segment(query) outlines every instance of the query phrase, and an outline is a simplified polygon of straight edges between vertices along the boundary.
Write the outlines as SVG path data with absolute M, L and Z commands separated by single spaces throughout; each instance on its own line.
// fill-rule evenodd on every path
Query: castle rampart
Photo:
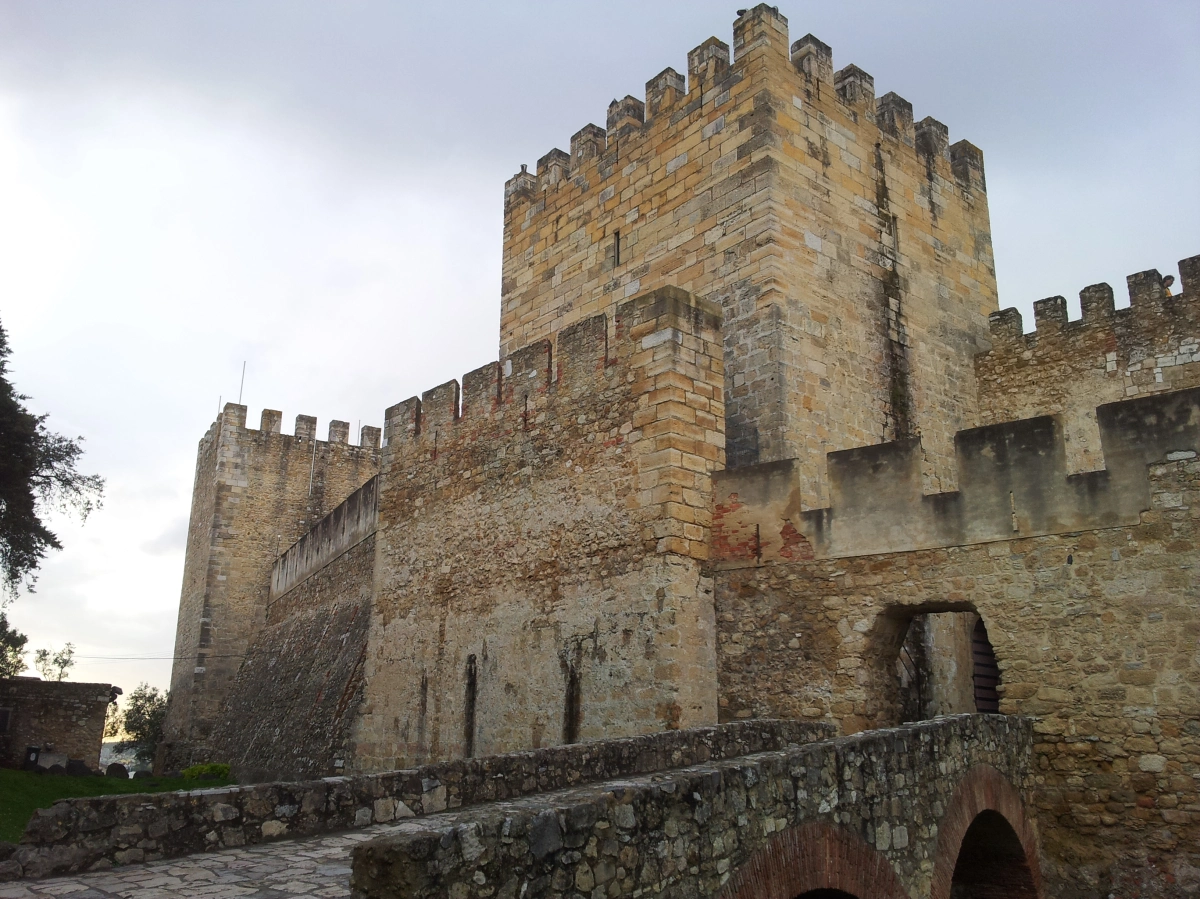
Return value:
M 229 402 L 200 442 L 172 675 L 172 702 L 167 724 L 162 766 L 176 768 L 205 757 L 205 744 L 248 648 L 265 621 L 272 566 L 279 553 L 378 471 L 378 428 L 363 428 L 360 447 L 347 444 L 349 425 L 335 420 L 329 427 L 330 441 L 316 440 L 316 418 L 297 415 L 294 436 L 281 434 L 282 412 L 264 409 L 259 430 L 246 428 L 246 407 Z
M 884 444 L 828 454 L 833 503 L 829 509 L 804 512 L 797 498 L 796 465 L 790 460 L 716 474 L 712 563 L 728 568 L 767 562 L 838 557 L 963 545 L 1135 523 L 1150 504 L 1149 463 L 1195 457 L 1200 451 L 1200 387 L 1104 405 L 1093 412 L 1109 465 L 1104 471 L 1070 474 L 1061 418 L 1048 416 L 972 429 L 956 436 L 960 491 L 925 496 L 921 488 L 922 448 L 919 441 Z
M 1082 318 L 1069 322 L 1065 298 L 1053 297 L 1034 303 L 1036 330 L 1023 334 L 1023 321 L 1017 309 L 1005 309 L 990 316 L 992 349 L 975 358 L 980 394 L 980 424 L 988 424 L 1048 414 L 1062 417 L 1069 471 L 1076 473 L 1104 469 L 1105 454 L 1094 413 L 1097 405 L 1200 385 L 1200 255 L 1179 261 L 1182 291 L 1168 297 L 1159 272 L 1151 270 L 1128 276 L 1130 306 L 1115 310 L 1113 289 L 1102 282 L 1080 291 Z
M 664 288 L 616 308 L 610 342 L 606 315 L 579 321 L 559 332 L 555 348 L 543 340 L 464 377 L 462 391 L 454 381 L 389 409 L 379 500 L 376 618 L 367 658 L 367 689 L 356 742 L 358 764 L 366 771 L 408 762 L 687 726 L 715 716 L 710 609 L 700 567 L 707 555 L 711 475 L 724 461 L 719 312 L 677 290 Z
M 988 313 L 997 308 L 981 152 L 964 141 L 950 146 L 946 127 L 930 117 L 914 125 L 911 104 L 892 93 L 875 100 L 873 79 L 856 65 L 834 73 L 831 49 L 809 34 L 788 47 L 787 22 L 776 10 L 761 4 L 735 21 L 733 50 L 714 37 L 688 54 L 688 79 L 669 68 L 648 83 L 645 103 L 631 96 L 610 106 L 606 130 L 590 124 L 572 138 L 570 154 L 553 151 L 540 159 L 536 175 L 523 170 L 506 185 L 501 351 L 542 338 L 642 291 L 670 283 L 723 306 L 730 465 L 797 458 L 804 509 L 827 505 L 824 452 L 921 434 L 926 452 L 923 480 L 925 492 L 954 489 L 952 434 L 973 424 L 974 353 L 986 347 Z
M 1200 831 L 1193 808 L 1198 798 L 1195 760 L 1200 747 L 1200 706 L 1195 681 L 1200 585 L 1195 558 L 1200 539 L 1200 460 L 1192 452 L 1174 461 L 1161 460 L 1148 467 L 1149 502 L 1135 523 L 961 546 L 815 560 L 785 559 L 715 572 L 721 720 L 772 716 L 836 720 L 845 733 L 899 723 L 901 693 L 895 663 L 910 622 L 921 614 L 975 611 L 984 621 L 1000 670 L 1000 713 L 1034 716 L 1034 799 L 1048 896 L 1091 895 L 1099 884 L 1116 895 L 1189 896 L 1190 884 L 1177 879 L 1191 866 Z

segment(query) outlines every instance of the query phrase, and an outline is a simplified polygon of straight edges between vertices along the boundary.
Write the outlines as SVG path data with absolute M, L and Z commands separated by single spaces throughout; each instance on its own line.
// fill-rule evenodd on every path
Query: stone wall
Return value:
M 1137 522 L 1151 500 L 1145 466 L 1157 461 L 1182 458 L 1200 451 L 1200 387 L 1106 404 L 1092 412 L 1105 446 L 1105 470 L 1071 475 L 1062 415 L 1009 422 L 963 431 L 955 438 L 959 491 L 926 496 L 922 488 L 923 442 L 918 440 L 872 446 L 828 454 L 828 473 L 833 501 L 830 508 L 805 512 L 801 508 L 797 463 L 790 460 L 715 474 L 712 562 L 722 567 L 961 545 Z
M 373 534 L 362 540 L 270 604 L 266 624 L 249 649 L 208 745 L 211 759 L 229 763 L 241 783 L 338 775 L 353 768 L 352 727 L 363 697 L 363 670 L 372 605 L 375 541 Z
M 912 552 L 746 566 L 715 573 L 722 720 L 761 715 L 837 721 L 846 732 L 896 723 L 899 703 L 895 661 L 910 618 L 925 612 L 975 611 L 983 618 L 1000 667 L 1002 713 L 1036 715 L 1034 798 L 1051 895 L 1184 895 L 1200 883 L 1195 847 L 1200 845 L 1200 694 L 1197 673 L 1200 518 L 1200 462 L 1192 451 L 1179 460 L 1150 465 L 1148 509 L 1136 524 Z
M 1033 774 L 1030 720 L 996 716 L 961 716 L 642 777 L 401 823 L 394 832 L 354 848 L 352 888 L 366 899 L 406 899 L 569 896 L 644 897 L 793 897 L 813 888 L 834 886 L 861 897 L 949 896 L 964 829 L 985 809 L 999 815 L 1016 843 L 1017 857 L 1006 859 L 1011 874 L 1023 868 L 1025 887 L 994 894 L 1033 899 L 1038 893 L 1037 839 L 1023 812 Z
M 669 67 L 646 84 L 646 102 L 629 96 L 609 106 L 606 129 L 588 124 L 571 138 L 570 154 L 554 149 L 538 160 L 536 175 L 523 170 L 506 184 L 501 326 L 502 352 L 554 334 L 571 323 L 608 310 L 628 296 L 668 283 L 723 306 L 730 467 L 789 458 L 798 460 L 801 508 L 816 509 L 828 504 L 824 453 L 922 433 L 926 444 L 925 490 L 954 490 L 952 435 L 973 424 L 974 354 L 987 346 L 987 315 L 997 307 L 982 154 L 965 140 L 950 146 L 946 127 L 930 117 L 914 124 L 911 104 L 893 93 L 876 100 L 872 76 L 853 65 L 834 73 L 831 49 L 809 34 L 789 46 L 787 21 L 775 8 L 760 4 L 737 18 L 732 47 L 713 37 L 687 54 L 687 78 Z
M 246 428 L 246 407 L 228 403 L 200 443 L 177 629 L 166 736 L 157 764 L 158 770 L 177 768 L 208 759 L 205 745 L 248 649 L 265 621 L 272 568 L 279 554 L 307 532 L 320 519 L 378 472 L 379 429 L 363 427 L 360 446 L 349 446 L 346 422 L 330 422 L 329 441 L 316 440 L 316 419 L 298 415 L 294 436 L 281 434 L 282 413 L 264 409 L 260 430 Z
M 664 288 L 618 306 L 610 339 L 607 315 L 581 321 L 559 332 L 556 351 L 542 341 L 470 374 L 387 411 L 387 445 L 380 477 L 375 609 L 366 661 L 366 692 L 356 732 L 355 763 L 360 771 L 384 770 L 419 762 L 700 725 L 717 719 L 711 583 L 699 573 L 707 554 L 711 473 L 723 465 L 723 410 L 719 311 L 673 288 Z
M 1082 319 L 1068 322 L 1065 298 L 1053 297 L 1034 303 L 1036 330 L 1024 335 L 1020 312 L 1009 308 L 991 316 L 991 351 L 976 357 L 981 424 L 1053 414 L 1062 417 L 1070 473 L 1104 469 L 1108 450 L 1095 415 L 1096 406 L 1123 399 L 1200 386 L 1200 255 L 1179 261 L 1183 293 L 1168 298 L 1159 273 L 1151 269 L 1128 277 L 1130 307 L 1114 310 L 1113 288 L 1101 282 L 1080 292 Z
M 81 760 L 94 770 L 98 768 L 107 707 L 118 693 L 108 684 L 43 681 L 34 677 L 0 678 L 0 710 L 7 711 L 7 728 L 0 732 L 0 766 L 19 767 L 24 761 L 26 747 L 39 747 L 48 756 Z M 43 759 L 42 764 L 49 765 L 49 759 Z
M 483 759 L 469 759 L 384 774 L 169 793 L 129 795 L 62 800 L 34 814 L 13 860 L 22 868 L 14 876 L 35 877 L 171 857 L 263 842 L 270 839 L 342 830 L 614 778 L 636 775 L 787 747 L 830 737 L 832 727 L 824 722 L 754 721 L 706 728 L 559 747 Z

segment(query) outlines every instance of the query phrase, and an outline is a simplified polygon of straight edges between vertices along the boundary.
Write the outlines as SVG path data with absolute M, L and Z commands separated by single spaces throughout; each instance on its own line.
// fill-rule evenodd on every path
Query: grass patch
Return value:
M 199 789 L 223 786 L 233 782 L 227 779 L 198 781 L 181 778 L 156 778 L 124 779 L 94 776 L 88 777 L 57 776 L 0 768 L 0 840 L 18 842 L 29 820 L 37 808 L 49 808 L 57 799 L 118 794 L 149 793 Z

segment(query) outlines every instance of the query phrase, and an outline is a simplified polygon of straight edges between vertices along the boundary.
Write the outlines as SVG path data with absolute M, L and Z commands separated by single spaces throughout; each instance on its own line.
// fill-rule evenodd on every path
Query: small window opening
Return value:
M 568 668 L 564 711 L 563 740 L 564 744 L 578 743 L 581 718 L 581 685 L 578 669 L 572 663 Z
M 621 235 L 619 230 L 614 232 L 614 266 L 618 266 L 621 265 Z
M 473 654 L 468 656 L 466 674 L 464 731 L 465 751 L 465 757 L 474 757 L 475 749 L 476 714 L 477 692 L 477 671 L 476 656 Z

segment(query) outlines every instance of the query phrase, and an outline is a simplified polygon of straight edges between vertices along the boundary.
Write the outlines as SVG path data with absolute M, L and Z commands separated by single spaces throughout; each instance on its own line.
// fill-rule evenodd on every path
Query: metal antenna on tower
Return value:
M 243 368 L 240 385 L 239 386 L 239 395 L 238 404 L 240 405 L 242 401 L 242 393 L 244 385 L 244 380 L 246 368 L 246 361 L 244 361 Z

